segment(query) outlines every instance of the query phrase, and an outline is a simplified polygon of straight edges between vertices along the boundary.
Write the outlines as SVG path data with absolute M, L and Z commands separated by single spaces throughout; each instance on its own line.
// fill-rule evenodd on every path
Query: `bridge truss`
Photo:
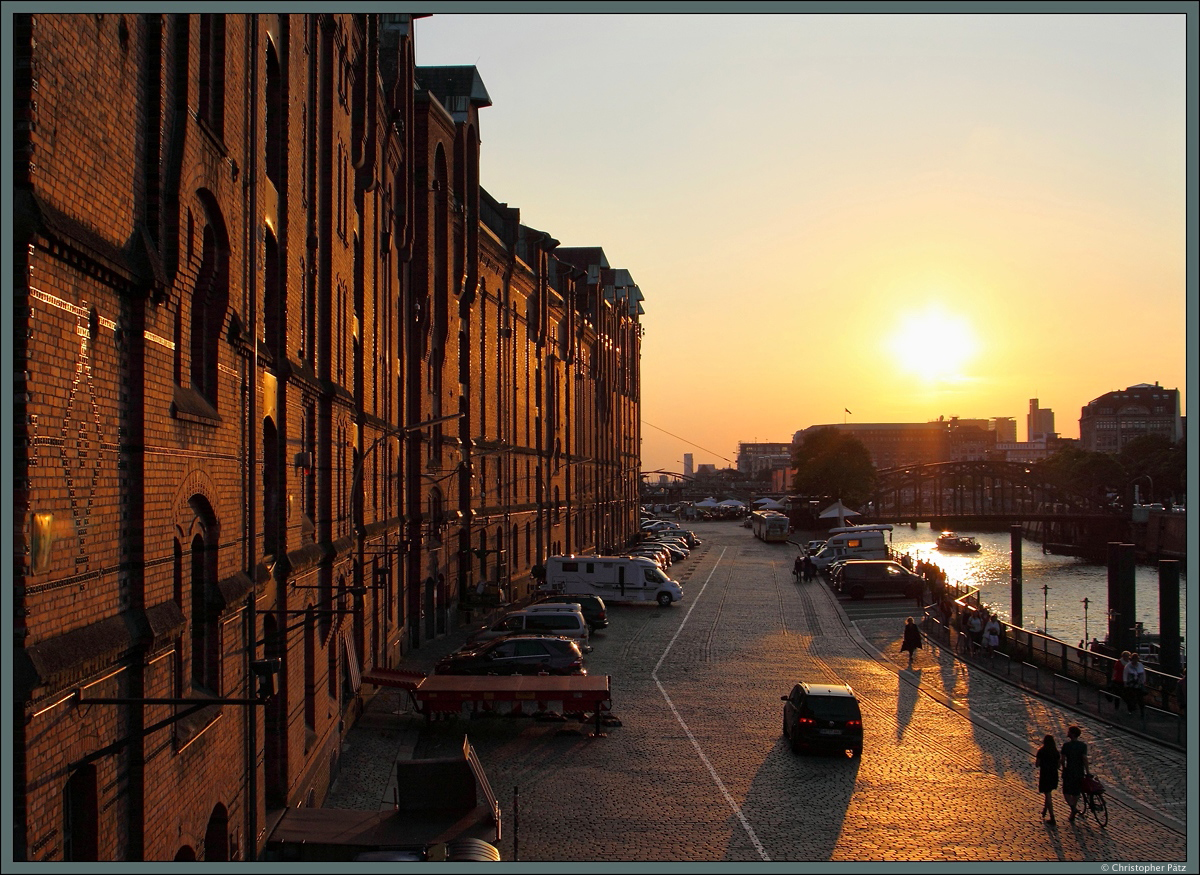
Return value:
M 870 512 L 871 518 L 899 522 L 962 519 L 1022 522 L 1050 522 L 1071 519 L 1112 519 L 1113 511 L 1089 496 L 1065 488 L 1045 478 L 1034 465 L 995 461 L 951 462 L 907 466 L 879 471 Z

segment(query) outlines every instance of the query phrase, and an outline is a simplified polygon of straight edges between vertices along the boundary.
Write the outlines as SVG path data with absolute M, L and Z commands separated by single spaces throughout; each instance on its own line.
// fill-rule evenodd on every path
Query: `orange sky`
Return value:
M 1022 440 L 1030 397 L 1054 410 L 1059 433 L 1077 438 L 1079 409 L 1097 395 L 1144 381 L 1186 391 L 1186 52 L 1184 15 L 436 15 L 415 25 L 418 65 L 475 64 L 494 102 L 481 119 L 483 186 L 566 245 L 602 245 L 612 265 L 629 269 L 645 296 L 643 368 L 643 468 L 677 470 L 688 451 L 698 464 L 736 458 L 737 441 L 788 441 L 797 430 L 819 423 L 1015 417 Z

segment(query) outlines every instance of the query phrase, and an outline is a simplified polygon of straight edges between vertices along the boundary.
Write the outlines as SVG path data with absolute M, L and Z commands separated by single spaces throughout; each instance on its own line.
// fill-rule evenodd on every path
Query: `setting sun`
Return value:
M 931 307 L 923 311 L 908 313 L 901 317 L 899 326 L 891 338 L 890 347 L 897 363 L 905 372 L 930 380 L 955 380 L 965 376 L 964 369 L 977 354 L 977 342 L 974 332 L 966 318 Z

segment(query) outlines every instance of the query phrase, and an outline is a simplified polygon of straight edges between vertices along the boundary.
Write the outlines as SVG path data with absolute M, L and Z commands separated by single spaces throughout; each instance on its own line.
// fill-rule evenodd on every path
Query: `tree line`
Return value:
M 1146 435 L 1132 440 L 1117 455 L 1090 451 L 1071 446 L 1064 447 L 1048 458 L 1031 466 L 1049 481 L 1061 487 L 1115 506 L 1128 507 L 1133 504 L 1135 486 L 1141 503 L 1161 502 L 1169 506 L 1180 503 L 1186 495 L 1186 441 L 1173 442 L 1160 435 Z M 796 493 L 833 500 L 840 499 L 851 508 L 865 505 L 874 494 L 877 473 L 869 451 L 859 439 L 831 427 L 810 433 L 794 451 L 793 466 L 796 472 L 792 485 Z

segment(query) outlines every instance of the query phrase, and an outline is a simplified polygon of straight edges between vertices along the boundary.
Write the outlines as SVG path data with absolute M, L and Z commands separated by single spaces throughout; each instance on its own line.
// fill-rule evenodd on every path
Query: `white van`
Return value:
M 889 559 L 888 545 L 885 534 L 889 537 L 893 527 L 889 524 L 881 524 L 835 528 L 830 530 L 830 536 L 825 545 L 811 560 L 820 571 L 826 568 L 833 562 L 845 559 Z
M 545 592 L 594 595 L 600 596 L 605 603 L 629 603 L 654 601 L 665 607 L 683 598 L 682 585 L 666 577 L 653 560 L 639 557 L 573 556 L 558 556 L 547 559 L 545 580 L 538 590 Z

